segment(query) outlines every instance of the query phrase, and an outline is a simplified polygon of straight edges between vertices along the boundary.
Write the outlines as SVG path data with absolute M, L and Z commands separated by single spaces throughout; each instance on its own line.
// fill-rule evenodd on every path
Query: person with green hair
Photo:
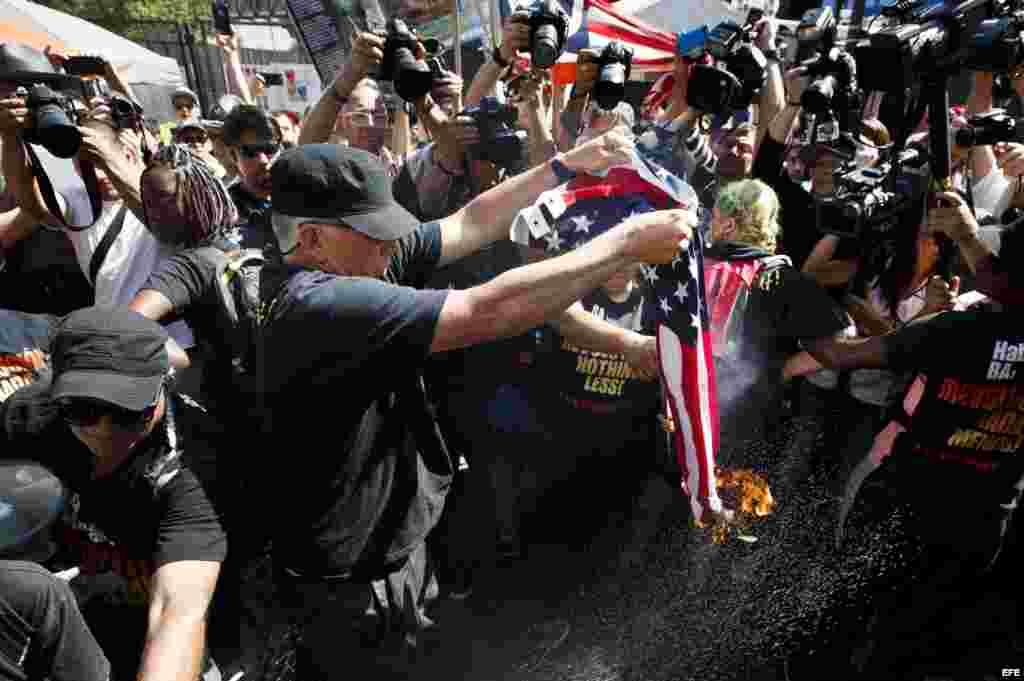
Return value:
M 720 463 L 730 467 L 742 463 L 736 459 L 741 444 L 753 438 L 763 438 L 779 416 L 776 405 L 782 404 L 782 369 L 788 356 L 799 349 L 799 342 L 834 336 L 848 326 L 845 316 L 821 286 L 795 268 L 787 256 L 774 253 L 781 234 L 779 201 L 775 191 L 761 180 L 743 179 L 721 188 L 712 211 L 710 230 L 711 244 L 706 251 L 704 272 L 711 327 L 722 432 Z

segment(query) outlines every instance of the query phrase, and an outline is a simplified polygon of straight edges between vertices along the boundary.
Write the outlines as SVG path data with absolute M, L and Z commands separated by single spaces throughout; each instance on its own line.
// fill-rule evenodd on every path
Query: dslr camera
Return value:
M 131 130 L 141 130 L 144 123 L 144 111 L 140 105 L 121 95 L 117 94 L 112 94 L 109 98 L 108 102 L 111 113 L 111 118 L 115 129 L 120 130 L 128 129 Z
M 81 145 L 81 135 L 77 127 L 79 117 L 71 98 L 64 94 L 53 90 L 45 84 L 33 84 L 27 88 L 23 86 L 18 87 L 15 94 L 26 99 L 26 105 L 29 110 L 30 126 L 22 135 L 25 142 L 42 146 L 57 158 L 70 158 L 76 155 Z
M 617 41 L 613 41 L 606 46 L 596 62 L 599 70 L 597 81 L 594 87 L 596 101 L 603 110 L 613 110 L 623 99 L 625 95 L 625 84 L 630 78 L 633 51 Z
M 404 101 L 414 101 L 423 97 L 432 89 L 435 75 L 428 64 L 416 58 L 419 40 L 416 34 L 403 20 L 394 18 L 388 21 L 385 36 L 384 55 L 378 79 L 383 82 L 393 82 L 395 91 Z
M 687 101 L 690 106 L 714 115 L 722 115 L 731 111 L 749 107 L 753 99 L 765 85 L 767 78 L 767 61 L 760 49 L 753 45 L 753 26 L 761 18 L 761 12 L 752 9 L 745 24 L 741 26 L 730 20 L 724 21 L 707 33 L 705 51 L 715 59 L 715 66 L 700 64 L 693 67 L 688 84 Z
M 961 147 L 986 146 L 1004 142 L 1013 142 L 1020 143 L 1024 142 L 1024 126 L 1015 118 L 1009 115 L 1003 110 L 998 110 L 972 116 L 968 120 L 968 125 L 956 131 L 955 138 L 956 144 Z
M 568 35 L 569 20 L 567 15 L 560 5 L 554 0 L 540 0 L 527 8 L 529 14 L 531 63 L 533 67 L 543 69 L 551 68 L 555 64 L 565 48 Z
M 518 171 L 524 167 L 526 160 L 527 138 L 525 131 L 514 129 L 519 114 L 514 107 L 500 103 L 495 97 L 484 97 L 477 106 L 464 110 L 461 115 L 472 117 L 479 132 L 479 142 L 468 150 L 470 154 L 475 159 L 487 161 L 511 171 Z

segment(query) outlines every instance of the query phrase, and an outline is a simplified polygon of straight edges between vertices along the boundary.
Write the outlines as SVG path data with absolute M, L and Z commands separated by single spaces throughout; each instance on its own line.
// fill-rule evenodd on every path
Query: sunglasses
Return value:
M 263 143 L 261 144 L 246 144 L 240 145 L 240 152 L 243 158 L 251 160 L 258 158 L 260 154 L 264 154 L 273 159 L 279 152 L 282 146 L 278 143 Z
M 179 135 L 177 140 L 180 144 L 193 145 L 203 144 L 208 141 L 209 137 L 205 134 L 194 134 L 192 135 Z
M 131 431 L 141 431 L 154 415 L 160 395 L 159 390 L 153 403 L 141 411 L 129 410 L 104 401 L 87 398 L 67 398 L 59 401 L 58 406 L 62 419 L 68 424 L 81 427 L 94 427 L 104 416 L 110 416 L 111 424 L 120 430 Z

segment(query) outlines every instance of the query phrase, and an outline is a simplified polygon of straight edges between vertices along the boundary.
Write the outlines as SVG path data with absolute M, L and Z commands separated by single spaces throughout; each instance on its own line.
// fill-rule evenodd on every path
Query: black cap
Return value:
M 53 399 L 82 397 L 105 401 L 132 411 L 142 411 L 152 404 L 169 370 L 169 361 L 165 346 L 168 336 L 159 324 L 133 311 L 120 307 L 91 307 L 76 311 L 62 319 L 57 327 L 52 349 L 53 381 L 50 394 Z
M 24 460 L 10 460 L 0 462 L 0 557 L 45 560 L 53 554 L 53 547 L 48 546 L 48 530 L 62 513 L 66 499 L 65 486 L 52 471 L 35 462 Z
M 381 240 L 400 239 L 415 231 L 419 225 L 417 219 L 395 201 L 392 191 L 392 180 L 384 164 L 374 155 L 352 147 L 330 144 L 300 146 L 283 153 L 271 168 L 274 228 L 283 253 L 294 249 L 294 227 L 300 219 L 304 221 L 348 226 L 374 239 Z
M 79 78 L 59 72 L 49 60 L 45 53 L 30 46 L 13 43 L 0 44 L 0 81 L 6 81 L 44 83 L 60 88 L 64 88 L 80 83 Z

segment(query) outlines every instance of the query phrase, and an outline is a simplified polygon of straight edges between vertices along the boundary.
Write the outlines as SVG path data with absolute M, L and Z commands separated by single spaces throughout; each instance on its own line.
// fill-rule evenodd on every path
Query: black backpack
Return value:
M 228 253 L 214 247 L 205 249 L 218 264 L 215 289 L 222 317 L 222 325 L 227 333 L 227 341 L 231 351 L 231 361 L 234 377 L 241 387 L 252 382 L 254 390 L 258 388 L 255 383 L 260 364 L 258 353 L 260 276 L 266 261 L 263 251 L 256 249 L 249 249 Z

